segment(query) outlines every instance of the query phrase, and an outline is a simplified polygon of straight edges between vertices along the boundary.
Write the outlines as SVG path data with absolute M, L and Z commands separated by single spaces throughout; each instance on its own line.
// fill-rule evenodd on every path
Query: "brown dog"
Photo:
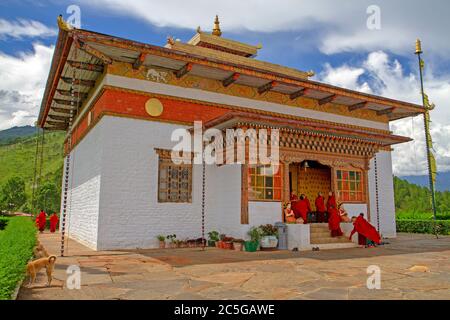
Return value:
M 52 256 L 40 258 L 36 260 L 32 261 L 27 264 L 27 272 L 30 276 L 30 280 L 29 285 L 34 284 L 36 277 L 37 273 L 43 268 L 44 268 L 45 266 L 48 279 L 47 287 L 48 286 L 50 286 L 52 279 L 52 274 L 53 272 L 56 259 L 56 256 L 52 255 Z
M 38 241 L 38 242 L 34 249 L 33 248 L 33 253 L 35 258 L 40 258 L 49 257 L 50 255 L 42 244 Z

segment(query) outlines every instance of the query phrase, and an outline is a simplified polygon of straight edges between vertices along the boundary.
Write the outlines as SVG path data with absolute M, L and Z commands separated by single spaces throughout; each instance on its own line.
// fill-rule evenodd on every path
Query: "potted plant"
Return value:
M 219 237 L 219 239 L 217 247 L 219 248 L 223 248 L 224 244 L 224 243 L 223 239 L 227 236 L 224 234 L 220 234 Z
M 242 239 L 233 239 L 233 249 L 236 251 L 242 251 L 243 245 L 245 241 Z
M 166 237 L 170 242 L 170 247 L 172 248 L 176 248 L 177 244 L 176 243 L 177 239 L 176 241 L 176 234 L 171 234 L 173 235 L 167 235 Z
M 216 246 L 217 241 L 219 241 L 219 233 L 216 231 L 212 231 L 208 233 L 208 246 L 212 247 Z
M 274 226 L 270 224 L 265 224 L 267 225 L 262 225 L 258 228 L 261 230 L 261 240 L 260 245 L 262 250 L 271 250 L 276 249 L 276 248 L 278 244 L 278 229 Z
M 261 231 L 260 229 L 256 227 L 252 227 L 249 231 L 248 234 L 250 237 L 250 241 L 245 241 L 244 245 L 245 251 L 250 252 L 254 252 L 257 250 L 261 236 Z
M 222 241 L 223 241 L 223 249 L 230 249 L 228 250 L 232 249 L 233 243 L 234 238 L 230 237 L 224 237 Z
M 165 238 L 167 238 L 163 235 L 158 235 L 157 238 L 159 242 L 159 248 L 161 248 L 161 249 L 165 248 Z

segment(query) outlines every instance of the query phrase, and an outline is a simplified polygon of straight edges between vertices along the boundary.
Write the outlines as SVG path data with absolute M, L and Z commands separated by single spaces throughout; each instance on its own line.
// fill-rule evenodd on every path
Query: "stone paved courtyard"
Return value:
M 400 234 L 396 239 L 390 239 L 388 245 L 368 249 L 358 248 L 301 252 L 283 251 L 248 253 L 209 248 L 204 252 L 197 248 L 94 252 L 74 241 L 69 241 L 67 257 L 58 257 L 52 285 L 47 288 L 45 271 L 40 272 L 35 287 L 29 288 L 23 285 L 17 299 L 228 299 L 450 299 L 450 237 L 437 238 L 427 235 Z M 66 268 L 71 264 L 79 265 L 82 274 L 80 290 L 69 290 L 66 286 Z M 368 265 L 381 267 L 381 290 L 369 290 L 366 286 Z M 50 253 L 59 253 L 59 235 L 46 233 L 40 236 L 41 241 Z

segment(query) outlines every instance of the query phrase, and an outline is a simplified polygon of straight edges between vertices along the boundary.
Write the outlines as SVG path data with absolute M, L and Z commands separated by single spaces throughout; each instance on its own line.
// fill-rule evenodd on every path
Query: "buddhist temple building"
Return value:
M 96 250 L 158 247 L 157 235 L 176 234 L 178 239 L 202 237 L 202 183 L 205 176 L 204 227 L 205 232 L 213 230 L 238 238 L 248 238 L 247 233 L 250 227 L 284 221 L 282 203 L 289 201 L 291 193 L 307 195 L 313 207 L 316 195 L 321 191 L 325 196 L 332 190 L 351 216 L 363 213 L 384 237 L 396 237 L 391 151 L 393 146 L 412 139 L 392 134 L 389 125 L 390 121 L 418 115 L 424 112 L 423 106 L 338 87 L 311 80 L 312 73 L 256 59 L 260 47 L 224 38 L 217 16 L 212 32 L 198 30 L 187 43 L 170 38 L 161 46 L 138 42 L 72 27 L 59 18 L 59 33 L 37 124 L 46 130 L 66 131 L 62 205 L 62 231 L 68 236 Z M 201 164 L 174 164 L 170 155 L 175 143 L 171 138 L 173 131 L 180 128 L 192 130 L 195 121 L 202 121 L 204 129 L 215 128 L 219 130 L 261 128 L 279 131 L 279 169 L 245 163 L 206 165 L 204 176 Z M 304 224 L 301 229 L 307 242 L 312 224 Z

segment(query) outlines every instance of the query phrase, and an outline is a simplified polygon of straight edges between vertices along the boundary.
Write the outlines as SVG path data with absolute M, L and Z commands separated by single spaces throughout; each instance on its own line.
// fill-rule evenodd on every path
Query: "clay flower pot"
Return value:
M 165 241 L 159 241 L 159 248 L 163 249 L 167 246 L 166 245 Z
M 233 243 L 231 242 L 223 242 L 223 248 L 229 250 L 231 250 L 233 245 Z
M 233 242 L 233 249 L 236 251 L 242 251 L 243 244 L 240 242 Z

